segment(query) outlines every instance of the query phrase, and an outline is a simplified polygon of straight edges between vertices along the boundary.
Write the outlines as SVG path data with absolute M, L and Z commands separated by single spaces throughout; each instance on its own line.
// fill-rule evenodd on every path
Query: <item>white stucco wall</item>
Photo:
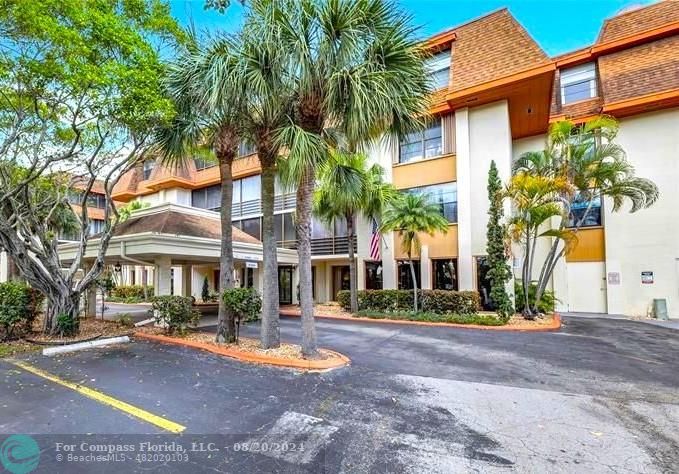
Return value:
M 619 212 L 613 213 L 611 200 L 606 200 L 604 212 L 606 235 L 606 264 L 608 273 L 616 272 L 620 274 L 620 285 L 608 285 L 608 309 L 610 313 L 620 313 L 630 315 L 645 315 L 649 312 L 654 298 L 666 298 L 670 317 L 679 318 L 679 199 L 679 108 L 635 116 L 621 120 L 617 141 L 627 153 L 628 160 L 634 165 L 637 176 L 652 179 L 660 189 L 660 200 L 651 207 L 630 215 L 628 204 Z M 641 284 L 642 271 L 652 271 L 654 276 L 653 284 Z

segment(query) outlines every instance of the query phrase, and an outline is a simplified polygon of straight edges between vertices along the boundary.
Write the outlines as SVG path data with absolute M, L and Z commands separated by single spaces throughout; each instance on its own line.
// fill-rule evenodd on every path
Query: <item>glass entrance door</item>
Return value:
M 279 266 L 278 271 L 279 299 L 279 304 L 283 304 L 287 305 L 292 304 L 292 298 L 293 268 L 290 266 Z

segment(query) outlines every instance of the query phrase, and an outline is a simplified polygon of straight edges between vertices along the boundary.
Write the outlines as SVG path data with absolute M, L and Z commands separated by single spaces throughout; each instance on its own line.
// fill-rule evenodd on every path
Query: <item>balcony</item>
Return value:
M 341 255 L 348 254 L 349 248 L 349 237 L 333 237 L 335 238 L 312 239 L 311 244 L 311 255 Z M 297 240 L 289 240 L 287 241 L 281 241 L 277 242 L 277 246 L 281 248 L 292 249 L 297 249 Z M 353 242 L 353 247 L 355 253 L 357 251 L 356 242 L 356 238 L 354 235 Z

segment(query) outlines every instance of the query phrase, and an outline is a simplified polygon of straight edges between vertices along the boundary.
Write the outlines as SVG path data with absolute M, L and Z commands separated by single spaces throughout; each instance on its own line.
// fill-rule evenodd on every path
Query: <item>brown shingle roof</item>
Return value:
M 599 58 L 599 68 L 601 79 L 601 85 L 606 104 L 610 103 L 679 88 L 679 36 L 673 36 L 608 55 Z
M 217 239 L 221 238 L 220 220 L 199 215 L 194 215 L 176 211 L 168 210 L 162 212 L 133 217 L 118 225 L 113 236 L 121 236 L 152 232 L 162 234 Z M 259 240 L 232 226 L 233 238 L 234 242 L 261 244 Z
M 597 40 L 598 44 L 616 40 L 659 27 L 672 22 L 679 21 L 679 1 L 675 0 L 666 0 L 635 10 L 621 14 L 606 20 L 603 25 Z
M 452 91 L 457 91 L 550 63 L 550 59 L 519 23 L 513 17 L 507 9 L 503 9 L 456 28 L 457 39 L 453 43 L 452 72 Z

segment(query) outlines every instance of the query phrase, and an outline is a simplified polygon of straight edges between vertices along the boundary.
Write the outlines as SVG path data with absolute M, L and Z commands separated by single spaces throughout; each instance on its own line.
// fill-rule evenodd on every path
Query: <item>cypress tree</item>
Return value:
M 489 217 L 487 225 L 487 250 L 489 270 L 486 277 L 491 284 L 490 298 L 495 306 L 498 317 L 506 321 L 514 312 L 513 305 L 506 290 L 506 285 L 511 277 L 511 269 L 507 262 L 507 257 L 505 251 L 505 241 L 506 229 L 502 221 L 504 216 L 502 190 L 502 183 L 499 177 L 496 165 L 492 160 L 488 176 L 488 196 L 490 204 L 488 212 Z

